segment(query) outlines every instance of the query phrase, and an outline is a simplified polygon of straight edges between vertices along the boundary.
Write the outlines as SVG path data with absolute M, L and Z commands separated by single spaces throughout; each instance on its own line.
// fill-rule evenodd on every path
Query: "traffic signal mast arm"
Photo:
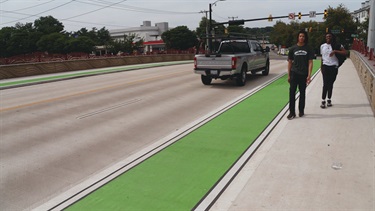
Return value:
M 267 17 L 263 18 L 259 18 L 242 20 L 235 20 L 224 22 L 216 23 L 211 25 L 221 25 L 225 24 L 234 25 L 240 25 L 244 23 L 245 22 L 257 21 L 264 20 L 269 20 L 270 18 L 271 17 Z M 272 19 L 276 19 L 289 18 L 289 16 L 287 15 L 285 16 L 280 16 L 272 17 Z M 310 16 L 310 14 L 301 14 L 301 16 Z M 324 13 L 316 13 L 316 15 L 324 15 Z

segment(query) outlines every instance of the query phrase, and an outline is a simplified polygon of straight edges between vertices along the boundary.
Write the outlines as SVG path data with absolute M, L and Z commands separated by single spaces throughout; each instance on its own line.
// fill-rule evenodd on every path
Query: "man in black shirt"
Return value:
M 308 37 L 307 32 L 301 30 L 298 34 L 297 40 L 297 44 L 292 46 L 289 50 L 288 57 L 288 82 L 290 83 L 289 96 L 289 115 L 286 117 L 290 120 L 296 117 L 295 108 L 295 94 L 298 87 L 300 93 L 299 104 L 299 115 L 300 117 L 304 116 L 305 101 L 306 95 L 306 86 L 310 83 L 313 64 L 314 53 L 313 53 L 312 49 L 307 46 L 308 41 Z

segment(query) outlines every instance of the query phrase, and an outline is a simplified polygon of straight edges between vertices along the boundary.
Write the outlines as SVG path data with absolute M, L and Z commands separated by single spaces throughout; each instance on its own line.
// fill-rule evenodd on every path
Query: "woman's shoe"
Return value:
M 320 107 L 323 109 L 326 108 L 326 103 L 324 99 L 321 103 Z
M 327 100 L 327 106 L 330 107 L 332 106 L 331 100 Z

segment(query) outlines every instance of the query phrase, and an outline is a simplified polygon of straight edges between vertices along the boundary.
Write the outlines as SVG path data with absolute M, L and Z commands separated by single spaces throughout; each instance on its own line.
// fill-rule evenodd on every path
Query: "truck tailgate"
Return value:
M 232 67 L 232 57 L 228 56 L 224 56 L 218 57 L 211 55 L 213 56 L 208 57 L 202 56 L 196 57 L 196 69 L 216 69 L 220 70 L 225 69 L 231 69 Z

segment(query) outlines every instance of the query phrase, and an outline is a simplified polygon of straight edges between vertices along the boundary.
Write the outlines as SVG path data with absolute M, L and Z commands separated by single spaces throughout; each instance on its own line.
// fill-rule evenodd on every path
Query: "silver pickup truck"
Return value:
M 263 49 L 259 43 L 255 40 L 238 39 L 234 40 L 225 40 L 220 43 L 219 50 L 214 54 L 209 55 L 207 54 L 197 54 L 194 58 L 194 72 L 201 75 L 201 80 L 204 85 L 210 85 L 213 79 L 220 79 L 224 80 L 229 79 L 235 79 L 238 86 L 244 86 L 246 82 L 246 76 L 248 72 L 255 74 L 261 71 L 263 75 L 268 75 L 270 66 L 269 57 L 269 49 Z

